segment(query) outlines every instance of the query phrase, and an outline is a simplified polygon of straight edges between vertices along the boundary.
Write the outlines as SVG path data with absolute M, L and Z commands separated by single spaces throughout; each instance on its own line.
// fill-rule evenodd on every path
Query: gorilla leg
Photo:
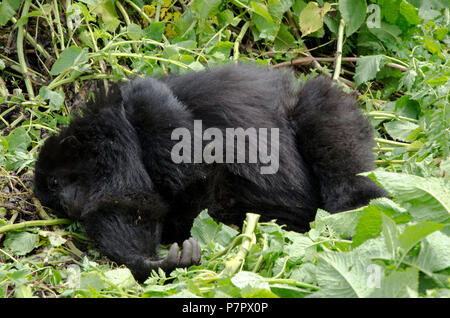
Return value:
M 356 100 L 336 86 L 328 78 L 320 77 L 307 81 L 299 93 L 297 106 L 289 110 L 288 116 L 295 130 L 299 150 L 310 165 L 319 181 L 323 207 L 327 211 L 334 213 L 359 207 L 365 205 L 373 198 L 387 196 L 387 192 L 368 178 L 355 175 L 373 169 L 373 134 L 371 124 L 363 115 Z
M 112 203 L 102 203 L 80 220 L 89 235 L 98 245 L 101 252 L 117 263 L 126 265 L 132 272 L 135 278 L 141 282 L 145 281 L 153 270 L 160 268 L 168 273 L 177 267 L 186 267 L 200 262 L 201 250 L 197 242 L 191 238 L 184 241 L 181 255 L 179 255 L 179 247 L 176 242 L 171 246 L 168 255 L 162 259 L 158 256 L 157 249 L 161 239 L 163 225 L 158 215 L 145 213 L 145 209 L 136 208 L 136 203 L 123 200 L 112 200 Z M 155 210 L 161 207 L 153 206 Z

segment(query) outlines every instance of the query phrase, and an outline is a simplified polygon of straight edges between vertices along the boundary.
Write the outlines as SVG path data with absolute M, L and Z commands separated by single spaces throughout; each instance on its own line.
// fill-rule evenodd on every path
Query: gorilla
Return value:
M 108 94 L 99 94 L 94 102 L 88 103 L 58 135 L 50 136 L 42 146 L 35 168 L 35 195 L 46 206 L 82 224 L 88 236 L 93 239 L 101 252 L 112 260 L 129 268 L 137 280 L 144 281 L 154 269 L 160 268 L 167 272 L 179 267 L 186 267 L 200 262 L 201 250 L 197 242 L 189 237 L 194 218 L 205 208 L 215 220 L 230 224 L 241 224 L 247 212 L 259 213 L 263 222 L 275 219 L 290 230 L 301 232 L 308 230 L 318 208 L 334 213 L 366 205 L 371 199 L 388 195 L 386 191 L 366 177 L 356 175 L 373 169 L 373 132 L 370 123 L 363 115 L 356 100 L 323 76 L 310 79 L 301 85 L 291 71 L 270 69 L 258 66 L 233 64 L 203 71 L 155 78 L 136 78 L 126 83 L 113 86 Z M 262 128 L 273 132 L 270 139 L 245 137 L 245 147 L 257 146 L 277 154 L 277 169 L 271 173 L 262 173 L 261 168 L 268 166 L 267 158 L 260 156 L 251 162 L 249 153 L 245 155 L 244 162 L 184 160 L 176 163 L 173 156 L 180 139 L 174 138 L 174 129 L 181 128 L 192 133 L 191 138 L 199 137 L 194 127 L 200 120 L 204 131 L 211 127 L 227 136 L 228 128 L 241 128 L 246 132 Z M 214 156 L 220 154 L 220 149 L 210 149 L 212 136 L 203 137 L 200 144 Z M 157 250 L 160 243 L 172 244 L 166 257 L 160 258 Z M 242 149 L 230 149 L 228 142 L 225 149 L 238 157 Z M 189 158 L 191 152 L 184 148 L 182 158 Z

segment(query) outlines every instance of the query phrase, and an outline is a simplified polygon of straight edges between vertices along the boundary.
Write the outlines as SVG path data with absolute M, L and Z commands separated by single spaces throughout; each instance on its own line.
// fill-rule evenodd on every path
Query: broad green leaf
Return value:
M 125 289 L 130 288 L 136 285 L 136 282 L 131 272 L 128 268 L 118 268 L 105 272 L 104 275 L 105 279 L 113 284 L 118 287 L 121 288 Z
M 419 16 L 416 8 L 405 0 L 403 0 L 400 4 L 399 11 L 400 13 L 410 24 L 415 25 L 420 24 L 422 21 Z
M 428 274 L 446 269 L 450 267 L 450 249 L 448 248 L 450 245 L 450 237 L 446 235 L 439 231 L 437 231 L 427 236 L 422 242 L 420 251 L 419 255 L 414 258 L 410 261 L 411 264 L 418 267 L 424 272 Z
M 352 252 L 348 253 L 324 252 L 318 254 L 317 269 L 317 278 L 320 288 L 319 292 L 314 293 L 309 297 L 349 298 L 362 297 L 366 297 L 374 290 L 368 284 L 369 274 L 368 270 L 370 263 L 369 259 L 359 257 L 357 253 Z
M 354 79 L 357 86 L 361 85 L 361 84 L 371 80 L 375 78 L 377 73 L 379 72 L 382 66 L 386 63 L 385 58 L 381 55 L 374 55 L 372 56 L 365 56 L 358 59 Z
M 364 210 L 364 212 L 359 219 L 356 229 L 356 233 L 353 237 L 353 242 L 352 247 L 356 247 L 360 245 L 364 242 L 369 239 L 378 237 L 380 235 L 382 228 L 382 213 L 377 209 L 370 206 Z
M 365 0 L 339 0 L 339 10 L 346 24 L 345 31 L 346 29 L 346 35 L 349 36 L 359 29 L 360 26 L 364 23 L 367 9 L 367 5 Z
M 419 127 L 418 125 L 408 121 L 396 120 L 394 120 L 383 124 L 386 130 L 391 137 L 396 140 L 404 141 L 408 141 L 409 139 L 408 138 L 413 131 Z
M 235 275 L 231 278 L 231 282 L 237 287 L 241 289 L 241 293 L 243 297 L 265 298 L 272 297 L 278 297 L 271 292 L 269 284 L 265 279 L 265 278 L 255 273 L 246 271 L 240 271 Z
M 200 19 L 205 19 L 214 15 L 215 15 L 219 12 L 219 8 L 221 4 L 222 0 L 216 0 L 200 1 L 196 0 L 191 6 L 192 10 L 198 15 Z
M 49 239 L 50 244 L 54 247 L 58 247 L 65 243 L 66 241 L 67 240 L 63 238 L 61 234 L 55 231 L 48 231 L 40 230 L 39 233 L 39 235 L 46 237 L 50 238 Z
M 127 27 L 127 33 L 131 40 L 141 40 L 144 35 L 144 33 L 140 26 L 134 23 L 130 23 Z
M 9 19 L 15 15 L 17 10 L 20 8 L 21 2 L 22 1 L 14 0 L 3 0 L 0 4 L 0 26 L 2 26 L 6 24 L 9 20 Z
M 305 236 L 305 235 L 290 231 L 286 233 L 286 237 L 293 243 L 286 247 L 286 252 L 291 260 L 296 261 L 301 260 L 301 259 L 305 254 L 306 249 L 314 244 L 314 243 L 309 237 Z
M 296 41 L 293 35 L 289 32 L 289 28 L 284 24 L 280 24 L 280 29 L 276 37 L 274 44 L 274 50 L 286 50 L 297 47 L 296 46 Z
M 431 222 L 420 222 L 422 223 L 415 224 L 407 227 L 400 235 L 398 239 L 400 246 L 403 250 L 408 251 L 416 244 L 430 234 L 443 228 L 444 226 L 443 224 Z
M 301 12 L 299 18 L 299 23 L 301 32 L 303 37 L 320 29 L 323 25 L 323 17 L 331 8 L 330 4 L 326 2 L 323 7 L 319 7 L 317 3 L 313 2 L 309 2 L 305 8 Z
M 381 27 L 379 28 L 369 28 L 369 32 L 376 36 L 380 41 L 382 41 L 385 46 L 391 49 L 396 50 L 398 44 L 402 43 L 400 36 L 402 32 L 402 31 L 398 26 L 394 24 L 390 24 L 383 21 L 381 21 Z
M 9 151 L 13 153 L 20 151 L 26 152 L 28 147 L 31 145 L 31 139 L 26 128 L 22 126 L 13 130 L 9 135 L 2 137 L 2 144 L 7 147 L 5 148 Z
M 49 74 L 54 75 L 58 75 L 67 70 L 71 68 L 76 68 L 83 64 L 85 64 L 88 60 L 87 50 L 85 47 L 84 49 L 74 46 L 72 46 L 67 48 L 62 52 L 60 56 L 54 63 Z
M 162 21 L 158 22 L 155 22 L 151 23 L 149 27 L 144 31 L 148 32 L 148 34 L 149 38 L 156 41 L 160 41 L 163 39 L 163 35 L 165 31 L 165 22 L 160 22 Z
M 46 86 L 44 86 L 39 89 L 39 94 L 44 100 L 48 99 L 49 101 L 49 107 L 51 111 L 58 111 L 63 107 L 64 101 L 65 95 L 64 97 L 64 92 L 57 92 L 49 90 Z
M 27 232 L 12 232 L 8 233 L 4 242 L 4 246 L 8 248 L 16 255 L 25 255 L 30 252 L 36 247 L 38 235 Z
M 219 224 L 214 221 L 208 214 L 206 210 L 204 210 L 198 215 L 194 221 L 193 226 L 191 230 L 191 234 L 194 239 L 196 239 L 201 246 L 207 246 L 213 242 L 217 242 L 223 246 L 226 246 L 231 243 L 232 239 L 240 233 L 237 231 L 221 223 Z
M 82 272 L 80 276 L 80 288 L 83 289 L 87 289 L 100 290 L 105 288 L 109 286 L 108 285 L 101 276 L 100 272 L 95 271 L 91 271 L 89 272 Z
M 273 23 L 272 17 L 271 16 L 266 5 L 262 3 L 254 1 L 250 1 L 250 7 L 253 11 L 254 12 L 262 17 L 270 23 Z
M 98 5 L 94 10 L 93 12 L 101 16 L 102 21 L 104 22 L 103 27 L 104 28 L 108 31 L 112 32 L 116 30 L 120 23 L 120 19 L 119 21 L 118 16 L 115 6 L 115 1 L 117 0 L 97 0 Z
M 407 209 L 415 221 L 428 221 L 446 224 L 450 224 L 450 181 L 442 178 L 432 178 L 434 177 L 425 178 L 417 176 L 398 173 L 386 172 L 377 170 L 370 173 L 365 174 L 379 182 L 401 205 Z
M 397 251 L 399 246 L 398 235 L 399 235 L 395 222 L 390 218 L 383 213 L 382 216 L 382 232 L 387 250 L 392 255 L 392 259 L 396 259 Z
M 380 288 L 375 288 L 374 292 L 369 296 L 375 298 L 407 298 L 412 296 L 416 296 L 418 292 L 418 276 L 418 270 L 414 268 L 409 268 L 404 271 L 396 271 L 392 272 L 389 276 L 384 278 L 381 282 Z
M 338 213 L 316 219 L 313 224 L 315 228 L 316 227 L 320 226 L 321 223 L 326 225 L 331 228 L 335 232 L 343 237 L 347 237 L 355 235 L 358 222 L 364 208 L 354 210 Z

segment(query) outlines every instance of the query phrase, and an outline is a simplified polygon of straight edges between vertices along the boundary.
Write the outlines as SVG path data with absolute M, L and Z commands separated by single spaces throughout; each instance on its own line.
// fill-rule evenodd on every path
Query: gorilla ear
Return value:
M 60 145 L 66 149 L 74 150 L 80 147 L 81 145 L 80 141 L 75 137 L 75 136 L 71 135 L 64 138 L 60 141 Z

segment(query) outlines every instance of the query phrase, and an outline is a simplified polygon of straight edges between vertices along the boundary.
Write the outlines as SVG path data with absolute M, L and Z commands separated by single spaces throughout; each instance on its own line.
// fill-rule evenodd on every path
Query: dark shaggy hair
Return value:
M 362 114 L 356 101 L 324 77 L 310 79 L 303 85 L 297 84 L 291 72 L 244 65 L 230 65 L 225 67 L 177 76 L 137 79 L 121 86 L 111 94 L 84 108 L 82 116 L 76 116 L 61 133 L 47 139 L 41 150 L 35 172 L 35 194 L 44 204 L 82 223 L 90 237 L 96 241 L 100 250 L 111 259 L 130 268 L 138 280 L 144 280 L 152 270 L 160 267 L 167 271 L 179 266 L 187 266 L 200 262 L 200 248 L 193 239 L 188 239 L 193 220 L 201 210 L 207 208 L 211 216 L 226 223 L 241 224 L 246 212 L 259 213 L 262 220 L 274 219 L 295 231 L 307 231 L 317 209 L 321 208 L 331 212 L 338 212 L 366 205 L 370 199 L 386 195 L 386 192 L 369 179 L 355 174 L 373 169 L 372 129 L 367 119 Z M 202 120 L 203 128 L 215 127 L 223 131 L 229 128 L 279 128 L 279 168 L 275 174 L 260 174 L 260 168 L 266 164 L 259 160 L 255 163 L 174 163 L 170 153 L 177 141 L 171 139 L 172 130 L 180 126 L 192 131 L 194 120 Z M 160 259 L 157 254 L 158 243 L 180 242 L 184 240 L 181 256 L 177 243 L 173 244 L 166 259 Z

